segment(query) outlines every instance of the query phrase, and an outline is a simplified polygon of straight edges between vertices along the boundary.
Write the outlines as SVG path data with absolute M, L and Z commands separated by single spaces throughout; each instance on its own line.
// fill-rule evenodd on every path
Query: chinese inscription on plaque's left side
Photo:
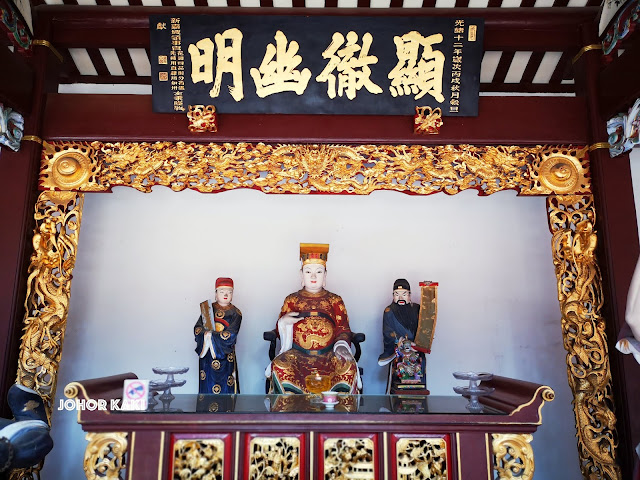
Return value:
M 183 97 L 185 88 L 184 73 L 184 53 L 182 49 L 181 27 L 180 18 L 172 17 L 170 21 L 171 46 L 169 58 L 165 55 L 158 55 L 158 63 L 164 65 L 169 64 L 169 72 L 159 72 L 159 81 L 169 81 L 173 97 L 173 107 L 174 111 L 185 111 Z M 157 30 L 166 30 L 167 26 L 166 22 L 159 22 L 155 25 Z

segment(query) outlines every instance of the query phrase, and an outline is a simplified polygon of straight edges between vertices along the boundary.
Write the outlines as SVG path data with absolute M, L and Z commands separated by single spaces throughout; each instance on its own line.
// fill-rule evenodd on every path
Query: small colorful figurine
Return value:
M 201 314 L 194 328 L 195 340 L 197 345 L 195 350 L 199 357 L 199 394 L 233 394 L 240 393 L 240 389 L 235 351 L 235 346 L 242 319 L 242 312 L 231 303 L 233 295 L 234 284 L 232 279 L 221 277 L 216 280 L 215 287 L 215 301 L 207 300 L 200 303 Z

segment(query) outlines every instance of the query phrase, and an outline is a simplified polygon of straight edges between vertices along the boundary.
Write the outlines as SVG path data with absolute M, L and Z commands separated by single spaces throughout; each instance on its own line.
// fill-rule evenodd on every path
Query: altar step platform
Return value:
M 544 402 L 554 400 L 554 391 L 546 386 L 497 376 L 482 384 L 495 389 L 491 395 L 479 398 L 484 408 L 479 413 L 467 409 L 469 400 L 462 396 L 364 395 L 340 395 L 336 405 L 325 405 L 320 397 L 309 395 L 218 395 L 176 394 L 174 399 L 144 411 L 126 411 L 110 409 L 112 399 L 121 399 L 123 380 L 137 378 L 133 373 L 115 376 L 69 383 L 65 390 L 66 397 L 81 400 L 106 400 L 107 410 L 79 410 L 78 420 L 88 439 L 83 466 L 88 478 L 100 477 L 145 480 L 200 478 L 206 473 L 217 479 L 393 479 L 482 480 L 511 477 L 515 467 L 520 478 L 531 479 L 534 469 L 534 458 L 531 446 L 532 435 L 541 423 L 541 412 Z

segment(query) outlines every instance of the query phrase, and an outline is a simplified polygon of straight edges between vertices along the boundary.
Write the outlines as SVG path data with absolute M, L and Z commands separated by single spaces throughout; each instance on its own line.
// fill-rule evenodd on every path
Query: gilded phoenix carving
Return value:
M 85 450 L 84 465 L 84 469 L 87 480 L 105 479 L 112 480 L 123 480 L 126 467 L 124 458 L 128 447 L 127 436 L 127 432 L 107 432 L 103 433 L 86 433 L 86 440 L 89 442 Z
M 41 192 L 35 207 L 36 226 L 33 238 L 34 250 L 28 272 L 27 295 L 25 305 L 26 313 L 16 382 L 35 390 L 43 397 L 49 418 L 55 393 L 57 376 L 63 342 L 69 304 L 72 273 L 75 264 L 84 195 L 71 192 Z
M 300 439 L 296 437 L 256 437 L 251 440 L 249 448 L 250 454 L 249 479 L 254 480 L 274 480 L 282 478 L 295 479 L 300 478 Z
M 182 439 L 176 441 L 174 445 L 173 478 L 182 479 L 188 478 L 194 480 L 215 480 L 223 478 L 224 468 L 224 441 L 220 439 Z
M 396 450 L 397 480 L 408 480 L 416 478 L 427 478 L 435 480 L 448 480 L 446 441 L 442 438 L 402 438 L 397 441 Z
M 524 195 L 543 195 L 553 193 L 590 192 L 586 152 L 573 148 L 537 146 L 533 147 L 452 145 L 439 146 L 375 145 L 346 146 L 330 145 L 272 145 L 243 143 L 195 144 L 163 142 L 149 143 L 55 143 L 47 145 L 40 177 L 43 189 L 85 191 L 108 191 L 115 186 L 128 186 L 147 193 L 155 185 L 167 186 L 176 191 L 191 189 L 205 193 L 217 192 L 240 188 L 258 189 L 266 193 L 339 193 L 368 194 L 376 190 L 390 190 L 423 195 L 439 192 L 454 194 L 469 189 L 476 189 L 481 196 L 512 188 Z
M 324 479 L 329 480 L 347 480 L 353 478 L 363 479 L 375 479 L 374 458 L 374 441 L 370 438 L 329 438 L 324 441 Z
M 530 434 L 492 434 L 492 444 L 494 459 L 494 468 L 498 480 L 508 480 L 516 478 L 523 480 L 532 480 L 534 472 L 534 456 L 530 443 L 534 437 Z
M 595 230 L 595 212 L 592 196 L 549 196 L 547 202 L 552 241 L 553 258 L 557 279 L 564 345 L 568 353 L 566 359 L 569 384 L 574 396 L 573 403 L 582 473 L 586 479 L 620 479 L 620 472 L 615 460 L 615 452 L 617 441 L 610 369 L 604 319 L 600 314 L 603 302 L 602 279 L 595 256 L 597 238 Z

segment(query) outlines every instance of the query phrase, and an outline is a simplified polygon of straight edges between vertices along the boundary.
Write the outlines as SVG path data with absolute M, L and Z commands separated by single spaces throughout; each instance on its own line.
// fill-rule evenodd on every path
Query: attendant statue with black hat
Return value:
M 419 325 L 420 304 L 411 302 L 411 290 L 409 282 L 404 279 L 399 279 L 394 282 L 393 289 L 393 302 L 385 308 L 383 315 L 383 340 L 384 350 L 378 359 L 378 364 L 382 366 L 389 365 L 389 376 L 387 384 L 387 394 L 428 394 L 429 392 L 426 387 L 426 365 L 425 350 L 416 345 L 415 340 Z
M 199 357 L 199 394 L 231 394 L 240 393 L 235 346 L 242 319 L 242 312 L 231 303 L 233 295 L 234 284 L 232 279 L 221 277 L 216 280 L 215 287 L 215 300 L 206 300 L 200 303 L 201 314 L 194 328 L 195 341 L 197 345 L 195 350 Z

